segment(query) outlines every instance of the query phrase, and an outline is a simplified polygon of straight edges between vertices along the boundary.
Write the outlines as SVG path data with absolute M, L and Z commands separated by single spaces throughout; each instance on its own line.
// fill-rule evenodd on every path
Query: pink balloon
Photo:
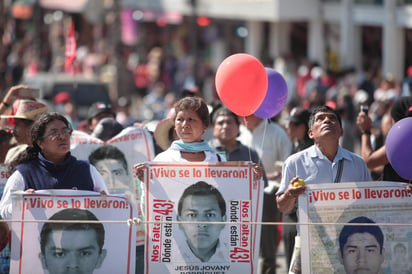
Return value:
M 241 53 L 232 55 L 226 58 L 219 66 L 216 73 L 216 81 L 215 81 L 217 92 L 221 101 L 233 112 L 240 116 L 247 116 L 253 114 L 258 108 L 262 102 L 266 94 L 268 83 L 267 75 L 264 67 L 258 59 L 250 55 Z

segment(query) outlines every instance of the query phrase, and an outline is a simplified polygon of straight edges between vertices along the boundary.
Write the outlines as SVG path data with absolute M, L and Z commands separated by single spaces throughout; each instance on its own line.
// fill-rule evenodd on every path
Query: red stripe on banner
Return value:
M 253 247 L 255 247 L 256 229 L 256 225 L 252 225 L 254 226 L 249 226 L 251 231 L 250 236 L 251 236 L 249 248 L 249 253 L 251 257 L 250 262 L 250 266 L 251 268 L 249 273 L 254 274 L 254 265 L 255 251 Z M 254 204 L 253 197 L 254 183 L 254 174 L 253 167 L 250 163 L 249 168 L 249 201 Z M 256 219 L 252 219 L 249 221 L 257 221 L 256 216 L 259 216 L 254 211 L 252 216 Z M 255 207 L 256 211 L 258 210 L 258 202 Z M 253 206 L 250 210 L 251 213 L 253 210 Z M 260 182 L 258 185 L 260 186 Z
M 150 192 L 149 187 L 151 185 L 145 182 L 148 182 L 149 171 L 148 173 L 149 168 L 147 167 L 146 169 L 144 181 L 144 186 L 146 191 L 145 196 L 146 202 L 145 207 L 146 219 L 144 220 L 151 220 L 152 216 L 151 217 L 151 212 L 148 207 L 149 203 L 149 194 Z M 149 274 L 149 255 L 145 256 L 145 273 L 148 274 Z M 147 240 L 148 243 L 149 232 L 149 222 L 147 222 L 146 225 L 146 235 L 145 237 Z M 149 244 L 146 244 L 145 247 L 145 254 L 149 254 Z
M 131 245 L 132 243 L 132 228 L 133 224 L 131 225 L 129 225 L 129 236 L 128 247 L 129 253 L 128 251 L 127 268 L 127 273 L 131 273 L 130 269 L 130 265 L 131 259 L 135 259 L 136 258 L 131 258 L 131 253 L 130 251 L 132 247 Z M 133 217 L 133 208 L 131 204 L 130 209 L 130 213 L 129 217 L 132 221 Z M 135 243 L 133 243 L 134 245 L 135 247 Z M 136 269 L 136 264 L 135 267 Z M 135 255 L 136 257 L 136 254 Z
M 23 243 L 23 236 L 24 226 L 24 222 L 21 223 L 20 245 L 20 257 L 19 266 L 19 274 L 23 273 L 22 272 L 22 261 Z M 23 200 L 23 207 L 21 220 L 24 220 L 24 215 L 26 207 L 26 203 L 24 199 Z M 10 248 L 12 247 L 10 243 Z

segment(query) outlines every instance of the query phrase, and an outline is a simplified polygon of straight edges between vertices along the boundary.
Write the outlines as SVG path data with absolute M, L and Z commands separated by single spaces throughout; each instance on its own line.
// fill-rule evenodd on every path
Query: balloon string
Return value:
M 249 123 L 248 117 L 245 116 L 244 119 L 246 127 L 247 125 L 248 127 Z
M 249 157 L 249 161 L 252 161 L 251 151 L 252 141 L 251 142 L 247 147 L 248 147 Z M 247 128 L 249 124 L 249 122 L 248 117 L 246 116 L 243 117 L 244 121 L 244 124 Z
M 248 145 L 249 157 L 249 161 L 252 161 L 251 151 L 252 147 L 252 140 L 249 146 Z M 242 117 L 244 118 L 244 123 L 246 127 L 249 125 L 249 121 L 247 116 Z M 266 130 L 266 123 L 265 125 L 263 137 L 261 148 L 262 150 L 263 148 L 263 146 L 264 138 Z M 259 162 L 257 163 L 259 166 L 263 166 L 261 164 L 262 161 L 260 156 L 259 158 Z
M 270 120 L 264 120 L 262 121 L 264 124 L 264 128 L 262 140 L 261 145 L 261 149 L 263 155 L 264 140 L 265 141 L 266 132 L 269 121 Z M 258 165 L 261 165 L 262 159 L 262 157 L 258 157 L 260 158 L 259 161 Z M 263 164 L 262 165 L 263 167 Z

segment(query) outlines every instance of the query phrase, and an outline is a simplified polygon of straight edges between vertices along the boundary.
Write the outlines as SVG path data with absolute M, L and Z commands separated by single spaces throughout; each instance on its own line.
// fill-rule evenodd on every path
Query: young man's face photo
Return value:
M 180 221 L 220 222 L 226 220 L 226 216 L 223 216 L 218 204 L 217 198 L 213 195 L 200 196 L 196 195 L 190 195 L 184 198 L 182 205 L 181 216 L 177 218 Z M 179 226 L 183 231 L 187 239 L 192 250 L 194 249 L 202 252 L 206 252 L 215 247 L 218 241 L 221 230 L 224 228 L 224 224 L 180 224 Z
M 121 162 L 115 159 L 105 159 L 97 162 L 95 166 L 98 171 L 102 176 L 105 182 L 108 189 L 111 190 L 116 190 L 123 191 L 130 190 L 131 186 L 131 179 L 128 174 Z
M 384 249 L 382 249 L 382 255 L 380 251 L 380 246 L 378 242 L 372 234 L 364 232 L 366 233 L 355 233 L 348 237 L 348 239 L 343 249 L 343 258 L 341 258 L 341 262 L 344 266 L 346 273 L 350 274 L 354 273 L 358 274 L 359 273 L 367 274 L 378 273 L 384 260 Z
M 95 230 L 91 229 L 89 230 L 54 230 L 49 233 L 45 247 L 45 254 L 40 255 L 42 263 L 43 269 L 48 270 L 48 273 L 53 274 L 63 274 L 75 273 L 80 274 L 93 273 L 93 271 L 101 266 L 106 254 L 106 250 L 100 251 Z

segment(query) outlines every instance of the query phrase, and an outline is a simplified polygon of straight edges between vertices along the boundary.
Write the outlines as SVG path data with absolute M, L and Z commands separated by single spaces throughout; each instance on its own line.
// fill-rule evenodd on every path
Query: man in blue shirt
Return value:
M 339 146 L 339 138 L 343 135 L 343 131 L 341 119 L 338 113 L 330 107 L 322 106 L 313 110 L 310 116 L 308 133 L 310 138 L 314 140 L 314 145 L 302 151 L 295 153 L 287 158 L 283 166 L 281 184 L 276 194 L 276 198 L 277 206 L 282 213 L 287 213 L 294 209 L 298 196 L 305 192 L 306 188 L 305 186 L 294 187 L 293 184 L 301 178 L 308 184 L 313 183 L 327 183 L 371 181 L 369 170 L 361 157 Z

